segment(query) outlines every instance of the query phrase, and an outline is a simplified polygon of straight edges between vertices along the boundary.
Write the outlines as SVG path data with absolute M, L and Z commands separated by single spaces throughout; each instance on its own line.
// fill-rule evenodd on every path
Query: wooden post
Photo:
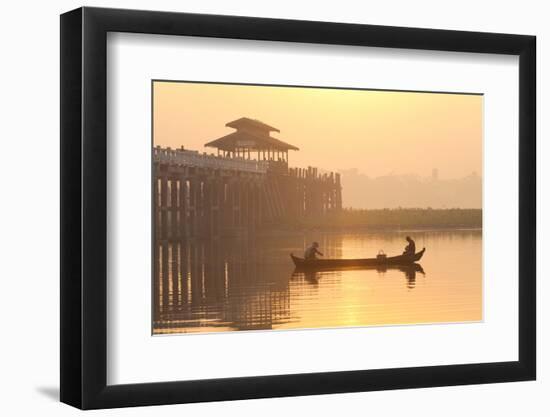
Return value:
M 212 237 L 212 218 L 213 214 L 212 199 L 212 195 L 211 190 L 212 184 L 210 176 L 207 176 L 202 183 L 202 221 L 201 228 L 203 229 L 201 235 L 205 237 Z
M 160 181 L 158 171 L 158 166 L 157 164 L 155 171 L 153 198 L 154 222 L 154 230 L 155 234 L 154 237 L 157 242 L 160 238 L 161 220 L 160 194 Z
M 195 174 L 193 175 L 189 182 L 190 188 L 190 199 L 189 224 L 190 229 L 189 234 L 194 237 L 196 237 L 198 233 L 198 229 L 197 226 L 199 214 L 198 211 L 198 181 Z
M 202 293 L 202 287 L 201 283 L 202 277 L 201 275 L 202 263 L 203 260 L 200 252 L 200 248 L 198 243 L 194 242 L 191 246 L 190 250 L 191 264 L 190 276 L 191 282 L 191 303 L 194 307 L 201 303 Z
M 197 179 L 197 213 L 196 218 L 197 236 L 201 237 L 204 236 L 205 232 L 205 182 L 202 176 L 202 171 L 201 174 Z
M 170 209 L 171 214 L 170 235 L 173 238 L 177 238 L 179 234 L 178 213 L 178 181 L 176 177 L 172 177 L 170 181 L 171 194 L 170 203 L 171 206 Z
M 161 218 L 160 237 L 162 240 L 167 239 L 167 235 L 168 235 L 167 231 L 168 227 L 167 214 L 167 206 L 168 184 L 167 178 L 165 175 L 161 175 L 160 178 L 161 183 L 160 186 L 160 212 Z
M 257 229 L 261 227 L 262 211 L 262 205 L 260 189 L 258 185 L 257 180 L 255 180 L 253 185 L 254 189 L 255 203 L 255 228 Z
M 161 311 L 166 312 L 168 305 L 168 295 L 169 265 L 168 244 L 169 243 L 165 241 L 161 243 L 162 269 L 161 271 L 162 277 L 162 289 L 161 298 L 162 306 Z
M 182 239 L 180 242 L 180 264 L 181 286 L 181 292 L 182 304 L 187 304 L 189 297 L 189 290 L 188 292 L 189 284 L 189 274 L 188 251 L 189 245 L 187 239 Z
M 160 245 L 158 239 L 155 238 L 153 252 L 154 250 L 153 263 L 153 307 L 154 309 L 153 320 L 157 321 L 161 318 L 159 317 L 160 311 L 160 306 L 161 302 L 160 297 L 161 278 L 160 273 Z
M 237 220 L 236 224 L 238 228 L 242 228 L 244 216 L 243 215 L 244 209 L 243 211 L 244 192 L 244 188 L 242 179 L 239 175 L 239 177 L 237 185 L 238 194 L 237 192 Z
M 179 202 L 178 200 L 179 206 L 179 236 L 181 240 L 187 236 L 186 230 L 187 228 L 187 213 L 186 209 L 187 205 L 187 180 L 185 176 L 181 175 L 179 179 Z
M 212 212 L 211 223 L 211 236 L 218 236 L 218 222 L 219 208 L 218 204 L 219 192 L 219 183 L 217 177 L 216 179 L 215 172 L 212 179 L 211 188 L 211 203 L 212 209 L 211 207 Z
M 171 305 L 173 306 L 177 304 L 178 295 L 181 293 L 180 280 L 179 268 L 180 264 L 179 253 L 179 244 L 177 240 L 173 240 L 171 247 L 171 285 L 172 289 L 171 300 Z
M 221 227 L 224 233 L 228 232 L 232 229 L 233 221 L 232 215 L 231 188 L 230 181 L 226 179 L 223 179 L 222 188 L 222 214 Z
M 256 204 L 255 200 L 254 187 L 253 183 L 251 179 L 249 179 L 248 182 L 249 205 L 249 209 L 248 222 L 249 232 L 253 232 L 255 231 L 256 221 Z

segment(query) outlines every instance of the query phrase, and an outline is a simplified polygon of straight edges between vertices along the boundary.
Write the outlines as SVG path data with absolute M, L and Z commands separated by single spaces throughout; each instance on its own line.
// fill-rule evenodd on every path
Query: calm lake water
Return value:
M 311 328 L 475 321 L 482 320 L 482 231 L 409 231 L 374 233 L 316 233 L 255 239 L 224 239 L 201 242 L 182 242 L 159 246 L 159 262 L 154 274 L 153 334 Z M 390 256 L 400 254 L 406 244 L 405 237 L 408 233 L 416 240 L 417 251 L 426 246 L 426 252 L 419 264 L 422 268 L 349 270 L 311 273 L 295 273 L 289 254 L 303 255 L 304 248 L 312 241 L 317 240 L 326 258 L 354 258 L 375 257 L 381 248 Z

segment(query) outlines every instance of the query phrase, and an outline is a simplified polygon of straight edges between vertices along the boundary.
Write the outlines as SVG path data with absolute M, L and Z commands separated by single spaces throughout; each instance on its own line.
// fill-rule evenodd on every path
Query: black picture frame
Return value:
M 61 14 L 61 310 L 61 401 L 82 409 L 89 409 L 289 396 L 533 380 L 536 376 L 536 119 L 536 38 L 531 36 L 349 24 L 163 12 L 94 8 L 85 7 Z M 519 352 L 519 361 L 404 368 L 247 377 L 107 386 L 107 304 L 106 266 L 107 222 L 107 181 L 106 40 L 108 32 L 120 32 L 345 45 L 517 55 L 519 59 Z

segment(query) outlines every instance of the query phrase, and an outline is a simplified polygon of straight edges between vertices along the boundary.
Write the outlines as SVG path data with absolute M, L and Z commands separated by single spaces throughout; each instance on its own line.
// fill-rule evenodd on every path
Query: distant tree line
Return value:
M 395 229 L 406 228 L 482 228 L 482 209 L 463 209 L 457 208 L 443 209 L 421 208 L 396 208 L 394 209 L 345 209 L 341 212 L 317 217 L 308 217 L 298 220 L 289 219 L 287 223 L 295 227 L 306 228 L 370 228 L 374 229 L 387 228 Z
M 370 177 L 361 173 L 357 169 L 341 170 L 343 202 L 344 206 L 359 209 L 375 209 L 405 207 L 461 208 L 482 208 L 482 179 L 476 172 L 461 178 L 449 179 L 439 179 L 436 169 L 431 177 L 422 177 L 415 175 L 389 175 L 378 177 Z

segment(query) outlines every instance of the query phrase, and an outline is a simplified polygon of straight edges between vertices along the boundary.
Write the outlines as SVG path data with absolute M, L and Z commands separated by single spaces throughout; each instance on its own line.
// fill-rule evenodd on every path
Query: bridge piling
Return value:
M 254 233 L 263 228 L 281 227 L 288 221 L 298 221 L 306 217 L 322 216 L 339 211 L 342 207 L 340 177 L 339 173 L 319 173 L 317 168 L 284 168 L 278 160 L 273 171 L 270 167 L 270 162 L 262 161 L 244 160 L 221 156 L 202 155 L 191 151 L 158 148 L 154 149 L 153 214 L 156 241 L 163 241 L 190 238 L 211 238 Z

